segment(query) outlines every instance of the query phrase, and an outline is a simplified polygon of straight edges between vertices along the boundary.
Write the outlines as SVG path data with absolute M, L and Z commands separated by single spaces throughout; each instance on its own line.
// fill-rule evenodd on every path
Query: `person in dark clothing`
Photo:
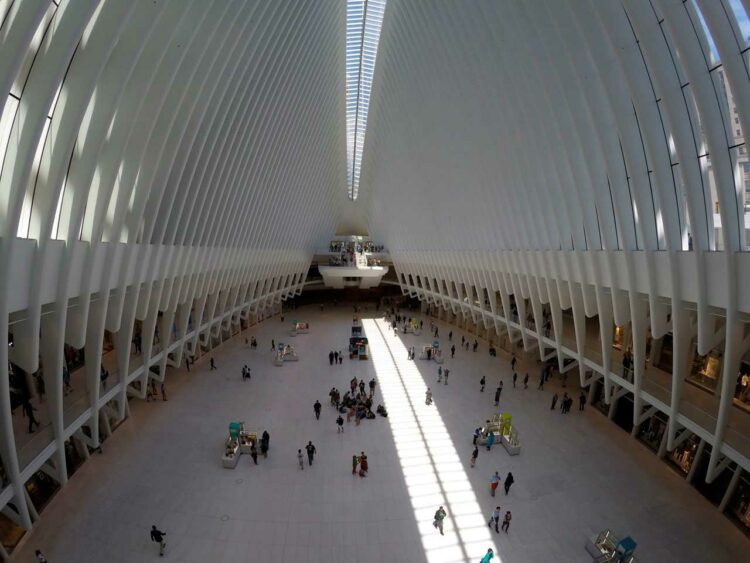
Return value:
M 338 364 L 339 356 L 338 352 L 334 352 L 334 362 Z
M 554 410 L 557 402 L 558 400 L 558 394 L 554 392 L 551 403 L 550 410 Z
M 317 419 L 319 420 L 320 415 L 321 411 L 321 404 L 317 399 L 314 405 L 314 410 L 316 418 Z
M 35 419 L 34 414 L 35 409 L 30 402 L 29 398 L 26 398 L 22 406 L 22 413 L 29 418 L 28 432 L 32 434 L 34 430 L 33 425 L 40 426 L 39 422 Z
M 160 548 L 159 555 L 163 557 L 166 544 L 164 537 L 166 533 L 157 529 L 155 525 L 153 525 L 150 533 L 151 541 L 159 543 Z
M 501 387 L 497 387 L 494 397 L 494 406 L 498 406 L 501 392 Z
M 334 355 L 333 351 L 329 351 L 329 364 L 332 365 L 333 365 L 334 359 Z
M 517 359 L 514 353 L 511 360 L 511 367 L 514 372 L 517 361 Z
M 254 442 L 251 446 L 250 454 L 252 459 L 253 459 L 254 464 L 256 465 L 258 464 L 257 460 L 258 454 L 257 449 Z
M 271 345 L 272 351 L 275 351 L 276 347 L 274 338 L 273 340 L 272 338 Z
M 454 358 L 455 354 L 455 345 L 452 345 L 451 348 L 451 358 Z
M 336 419 L 337 429 L 337 433 L 342 433 L 344 432 L 343 423 L 344 421 L 340 414 Z
M 566 414 L 566 407 L 568 399 L 568 395 L 566 391 L 563 396 L 561 401 L 561 405 L 560 409 L 562 414 Z
M 516 387 L 517 375 L 517 374 L 514 370 L 512 379 L 513 385 L 514 389 Z
M 474 353 L 475 352 L 476 352 L 478 348 L 478 342 L 479 341 L 475 340 L 472 348 Z
M 376 383 L 375 378 L 371 379 L 369 383 L 370 395 L 371 399 L 374 395 Z
M 189 373 L 190 371 L 190 363 L 189 359 L 186 354 L 185 360 L 186 368 Z
M 314 456 L 316 452 L 316 447 L 313 445 L 311 441 L 309 441 L 306 447 L 306 449 L 308 460 L 309 466 L 311 466 L 312 465 Z
M 511 472 L 509 472 L 506 477 L 504 484 L 505 494 L 508 495 L 509 490 L 511 486 L 514 482 L 514 478 Z
M 586 395 L 582 390 L 579 396 L 579 411 L 583 411 L 585 407 L 586 401 Z
M 210 357 L 210 370 L 216 370 L 216 366 L 213 357 Z
M 266 431 L 264 431 L 261 438 L 261 452 L 265 459 L 267 455 L 269 449 L 270 437 L 269 433 Z
M 480 380 L 480 392 L 483 392 L 485 387 L 486 380 L 484 376 L 482 376 L 482 377 Z

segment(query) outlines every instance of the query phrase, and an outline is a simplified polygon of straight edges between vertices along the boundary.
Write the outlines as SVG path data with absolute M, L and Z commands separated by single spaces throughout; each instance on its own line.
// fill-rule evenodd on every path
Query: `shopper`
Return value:
M 472 346 L 473 352 L 477 352 L 478 346 L 478 341 L 475 339 Z
M 317 419 L 319 420 L 320 415 L 322 406 L 318 399 L 314 404 L 314 410 L 316 418 Z
M 504 486 L 506 497 L 508 494 L 509 490 L 511 486 L 514 482 L 514 478 L 511 472 L 508 472 L 508 473 L 504 482 Z
M 490 518 L 487 525 L 491 528 L 494 526 L 496 533 L 499 533 L 499 521 L 501 513 L 500 510 L 500 506 L 497 506 L 491 513 Z
M 28 397 L 24 401 L 22 407 L 22 414 L 28 417 L 29 421 L 28 430 L 29 433 L 33 433 L 34 431 L 33 425 L 40 426 L 39 422 L 35 419 L 34 414 L 35 409 L 31 403 Z
M 213 370 L 217 370 L 216 365 L 213 357 L 211 356 L 209 359 L 210 367 L 210 371 Z
M 166 545 L 164 538 L 166 533 L 157 529 L 155 525 L 153 525 L 150 533 L 151 541 L 159 543 L 159 555 L 163 557 Z
M 356 474 L 357 472 L 357 468 L 359 464 L 359 460 L 357 455 L 353 455 L 352 460 L 352 474 Z
M 490 482 L 491 496 L 494 497 L 495 495 L 496 490 L 501 480 L 501 479 L 497 471 L 496 471 L 491 478 Z
M 441 535 L 444 535 L 443 526 L 443 522 L 447 514 L 443 506 L 440 506 L 438 510 L 435 512 L 434 517 L 433 526 L 439 530 Z
M 314 456 L 316 453 L 316 448 L 312 443 L 310 440 L 305 448 L 307 453 L 307 454 L 309 465 L 311 466 L 313 462 Z
M 584 411 L 586 402 L 586 395 L 584 391 L 582 390 L 579 396 L 579 411 Z
M 298 453 L 297 455 L 299 467 L 302 471 L 304 468 L 303 459 L 303 455 L 301 449 L 298 449 Z
M 493 548 L 489 548 L 487 552 L 484 556 L 480 562 L 481 563 L 489 563 L 494 557 L 494 553 L 492 549 Z
M 502 528 L 505 533 L 507 534 L 512 516 L 510 511 L 506 511 L 501 528 Z
M 485 377 L 483 375 L 482 378 L 480 380 L 480 392 L 483 392 L 485 387 L 486 381 Z
M 36 550 L 35 553 L 37 563 L 47 563 L 47 560 L 40 550 Z
M 551 403 L 550 410 L 554 410 L 557 402 L 558 400 L 558 394 L 554 392 Z
M 514 389 L 516 387 L 517 375 L 517 374 L 514 370 L 512 379 L 513 385 Z
M 498 386 L 496 389 L 494 397 L 494 406 L 498 406 L 501 392 L 501 387 Z
M 340 366 L 343 362 L 343 355 L 341 351 L 339 351 L 338 354 L 338 362 Z
M 343 423 L 344 421 L 340 414 L 339 415 L 336 420 L 337 428 L 337 433 L 343 433 L 344 431 Z
M 471 457 L 471 461 L 470 464 L 472 468 L 474 468 L 478 455 L 478 448 L 475 444 Z
M 487 435 L 486 442 L 486 447 L 487 451 L 490 451 L 495 440 L 494 433 L 490 431 Z

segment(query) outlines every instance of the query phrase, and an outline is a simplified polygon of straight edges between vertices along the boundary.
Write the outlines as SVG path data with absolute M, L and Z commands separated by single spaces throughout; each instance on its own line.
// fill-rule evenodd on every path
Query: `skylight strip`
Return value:
M 347 0 L 346 59 L 346 101 L 347 123 L 347 183 L 350 199 L 355 200 L 358 194 L 360 172 L 373 74 L 386 0 Z

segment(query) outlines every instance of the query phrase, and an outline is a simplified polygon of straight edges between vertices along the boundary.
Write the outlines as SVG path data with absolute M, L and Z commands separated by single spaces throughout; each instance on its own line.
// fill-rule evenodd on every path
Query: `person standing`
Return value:
M 494 553 L 492 549 L 493 548 L 489 548 L 487 552 L 484 556 L 480 562 L 481 563 L 489 563 L 494 557 Z
M 316 447 L 313 445 L 311 441 L 309 441 L 306 447 L 306 449 L 309 465 L 311 466 L 313 462 L 314 456 L 316 453 Z
M 494 433 L 490 431 L 487 436 L 486 443 L 486 447 L 487 451 L 490 451 L 495 440 Z
M 551 403 L 550 410 L 554 410 L 557 402 L 558 400 L 558 394 L 554 392 Z
M 506 497 L 508 494 L 509 490 L 511 486 L 514 482 L 513 474 L 509 471 L 504 482 L 504 486 Z
M 452 330 L 450 330 L 448 335 L 449 341 L 452 341 Z
M 334 360 L 334 355 L 333 351 L 329 351 L 329 365 L 331 365 L 332 367 Z
M 481 433 L 481 429 L 482 428 L 478 427 L 474 430 L 473 439 L 473 445 L 476 445 L 477 443 L 477 439 L 480 437 Z
M 440 506 L 438 510 L 435 512 L 433 526 L 439 530 L 441 535 L 444 535 L 443 526 L 443 522 L 447 514 L 443 506 Z
M 510 511 L 506 511 L 501 528 L 502 528 L 505 533 L 507 534 L 512 516 Z
M 432 404 L 432 393 L 429 387 L 426 392 L 425 403 L 428 406 Z
M 275 351 L 276 349 L 275 341 L 273 338 L 271 342 L 271 347 L 272 351 Z
M 253 442 L 251 446 L 250 453 L 252 459 L 255 465 L 258 465 L 257 458 L 258 458 L 258 454 L 255 442 Z
M 539 375 L 539 381 L 538 390 L 543 390 L 544 385 L 545 381 L 546 370 L 544 366 L 542 368 Z
M 443 374 L 442 366 L 439 366 L 438 369 L 438 375 L 437 382 L 440 383 L 442 382 L 442 372 Z
M 298 449 L 298 455 L 297 453 L 298 462 L 300 470 L 303 470 L 304 468 L 303 459 L 303 455 L 301 449 Z
M 475 445 L 471 456 L 471 460 L 470 464 L 472 468 L 474 468 L 478 455 L 478 446 Z
M 344 429 L 343 425 L 344 421 L 340 414 L 339 415 L 336 420 L 337 428 L 337 433 L 343 433 Z
M 338 364 L 339 355 L 337 351 L 334 351 L 334 363 L 337 364 Z
M 562 397 L 560 411 L 561 409 L 561 414 L 565 414 L 567 405 L 568 395 L 566 391 Z
M 491 496 L 494 497 L 495 495 L 496 490 L 501 480 L 501 479 L 497 471 L 496 471 L 491 478 L 490 482 Z
M 517 374 L 514 370 L 512 379 L 513 385 L 514 389 L 516 387 L 517 375 Z
M 213 357 L 211 355 L 209 362 L 210 360 L 210 371 L 212 370 L 216 370 L 216 367 L 215 362 Z
M 586 394 L 582 390 L 579 396 L 579 411 L 584 411 L 586 402 Z
M 369 383 L 370 397 L 371 399 L 374 395 L 376 385 L 376 381 L 375 378 L 372 378 Z
M 524 389 L 527 389 L 528 387 L 528 382 L 529 376 L 527 372 L 524 377 L 523 384 L 524 382 Z
M 366 455 L 362 451 L 359 460 L 360 469 L 359 473 L 360 477 L 366 477 L 369 469 L 368 460 Z
M 450 372 L 450 371 L 447 367 L 444 371 L 444 385 L 447 385 L 448 383 L 448 379 Z
M 160 385 L 160 391 L 162 396 L 162 400 L 165 401 L 169 400 L 167 398 L 165 384 L 163 381 Z
M 189 358 L 186 354 L 185 358 L 185 362 L 187 371 L 190 372 L 190 363 Z
M 47 560 L 40 550 L 36 550 L 35 552 L 35 556 L 37 561 L 37 563 L 47 563 Z
M 261 442 L 261 452 L 265 459 L 266 457 L 267 459 L 267 454 L 269 449 L 270 437 L 269 433 L 265 430 L 262 435 Z
M 497 506 L 491 513 L 490 518 L 487 525 L 491 528 L 494 526 L 496 533 L 499 533 L 499 521 L 501 513 L 500 512 L 500 506 Z
M 517 362 L 517 357 L 516 359 L 515 353 L 513 353 L 511 361 L 511 365 L 512 371 L 515 371 L 515 367 Z
M 483 392 L 485 387 L 486 380 L 484 376 L 482 376 L 482 377 L 480 380 L 480 392 Z
M 343 362 L 343 355 L 341 351 L 339 351 L 338 354 L 338 362 L 340 366 Z
M 494 406 L 498 406 L 501 392 L 501 387 L 498 386 L 495 392 L 494 399 Z
M 314 410 L 316 418 L 317 419 L 319 420 L 320 415 L 322 406 L 318 399 L 314 404 Z
M 453 359 L 455 355 L 455 345 L 454 343 L 451 347 L 451 358 Z
M 359 464 L 358 456 L 357 455 L 353 455 L 352 460 L 352 474 L 356 474 L 357 472 L 357 468 Z
M 164 538 L 166 533 L 157 529 L 155 525 L 153 525 L 150 533 L 151 541 L 159 543 L 160 548 L 159 555 L 163 557 L 166 545 Z
M 39 422 L 35 419 L 34 414 L 35 409 L 31 403 L 28 397 L 24 401 L 22 408 L 22 413 L 29 418 L 28 432 L 33 434 L 34 430 L 33 425 L 40 426 Z

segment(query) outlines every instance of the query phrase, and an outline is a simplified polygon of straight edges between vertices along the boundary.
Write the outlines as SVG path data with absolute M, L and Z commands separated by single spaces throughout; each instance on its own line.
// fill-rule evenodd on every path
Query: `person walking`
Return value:
M 491 513 L 490 518 L 488 522 L 488 527 L 492 528 L 494 523 L 494 526 L 496 533 L 499 533 L 499 521 L 501 513 L 500 510 L 500 506 L 497 506 Z
M 40 550 L 36 550 L 35 552 L 35 556 L 37 561 L 37 563 L 47 563 L 47 560 Z
M 476 445 L 477 443 L 477 439 L 480 437 L 481 433 L 481 429 L 482 428 L 478 427 L 474 430 L 473 437 L 473 445 Z
M 329 365 L 331 365 L 332 367 L 334 360 L 334 355 L 333 351 L 329 351 Z
M 482 376 L 482 377 L 480 380 L 480 392 L 483 392 L 485 387 L 486 380 L 484 376 Z
M 490 451 L 494 442 L 495 438 L 493 432 L 489 432 L 487 436 L 486 443 L 486 447 L 487 451 Z
M 302 471 L 304 468 L 303 459 L 303 455 L 301 449 L 298 449 L 298 453 L 297 455 L 299 467 Z
M 527 372 L 524 377 L 523 384 L 524 382 L 524 389 L 527 389 L 528 387 L 528 382 L 529 376 Z
M 455 345 L 454 343 L 451 347 L 451 358 L 453 359 L 455 355 Z
M 340 414 L 339 415 L 336 420 L 337 428 L 337 433 L 343 433 L 344 429 L 343 425 L 344 421 Z
M 496 490 L 501 480 L 501 479 L 497 471 L 496 471 L 491 478 L 490 482 L 491 496 L 494 497 L 495 495 Z
M 517 376 L 517 374 L 514 370 L 512 380 L 513 384 L 513 388 L 517 387 L 516 386 Z
M 357 455 L 353 455 L 352 460 L 352 474 L 356 474 L 357 472 L 357 468 L 359 464 L 358 456 Z
M 216 370 L 216 367 L 215 362 L 213 357 L 211 356 L 209 360 L 210 362 L 210 371 L 212 370 Z
M 501 528 L 507 535 L 512 516 L 510 511 L 506 511 Z
M 340 366 L 343 362 L 343 355 L 341 351 L 339 351 L 338 354 L 338 362 Z
M 494 399 L 494 406 L 498 406 L 501 392 L 501 387 L 498 386 L 495 392 Z
M 448 335 L 449 341 L 452 341 L 452 334 L 453 336 L 452 330 L 450 330 Z
M 540 372 L 538 390 L 543 390 L 545 381 L 546 370 L 543 366 Z
M 551 403 L 550 410 L 554 410 L 557 402 L 558 400 L 558 394 L 554 392 Z
M 317 419 L 319 420 L 320 415 L 322 406 L 318 399 L 314 404 L 314 410 L 316 418 Z
M 369 386 L 370 393 L 369 395 L 371 399 L 374 395 L 376 385 L 376 381 L 375 378 L 372 378 L 369 383 Z
M 153 525 L 150 533 L 151 541 L 159 543 L 159 555 L 163 557 L 166 545 L 164 538 L 166 533 L 157 529 L 155 525 Z
M 366 455 L 362 451 L 359 460 L 360 469 L 359 473 L 360 477 L 366 477 L 369 469 L 368 460 Z
M 448 379 L 450 372 L 450 371 L 447 367 L 444 371 L 444 385 L 447 385 L 448 383 Z
M 586 402 L 586 394 L 582 390 L 579 396 L 579 411 L 584 411 Z
M 442 381 L 442 372 L 443 374 L 442 366 L 439 366 L 438 369 L 438 374 L 437 383 L 441 383 Z
M 562 398 L 561 402 L 561 406 L 560 408 L 561 414 L 565 414 L 566 412 L 566 408 L 567 404 L 568 396 L 567 392 L 565 392 Z
M 432 404 L 432 393 L 429 387 L 426 392 L 425 403 L 428 406 Z
M 267 459 L 267 455 L 269 448 L 270 436 L 268 432 L 264 431 L 262 435 L 261 442 L 261 452 L 265 459 L 266 457 Z
M 471 456 L 471 460 L 470 464 L 472 468 L 474 468 L 478 455 L 478 446 L 475 445 Z
M 28 433 L 33 433 L 34 431 L 33 425 L 40 426 L 40 424 L 34 416 L 34 411 L 36 410 L 31 403 L 28 397 L 24 400 L 22 407 L 22 414 L 29 418 Z
M 258 452 L 254 441 L 251 446 L 250 453 L 252 459 L 254 464 L 258 465 L 257 459 L 258 457 Z
M 190 361 L 188 356 L 186 354 L 185 358 L 185 362 L 187 371 L 190 372 Z
M 339 355 L 337 351 L 334 351 L 334 363 L 337 364 L 338 364 Z
M 162 396 L 162 400 L 165 401 L 169 400 L 167 398 L 165 384 L 162 382 L 160 385 L 160 391 Z
M 509 490 L 511 486 L 514 482 L 513 474 L 509 471 L 504 482 L 504 486 L 506 497 L 508 494 Z
M 487 552 L 484 556 L 480 562 L 481 563 L 489 563 L 494 557 L 494 553 L 492 548 L 489 548 Z
M 515 353 L 513 353 L 512 356 L 511 363 L 511 367 L 514 372 L 517 361 L 517 359 Z
M 309 465 L 311 466 L 313 462 L 314 456 L 316 453 L 316 448 L 312 443 L 310 440 L 305 448 L 307 453 L 307 454 Z
M 275 341 L 273 338 L 271 342 L 271 347 L 272 351 L 275 351 L 276 349 Z
M 438 510 L 435 512 L 434 517 L 433 526 L 439 530 L 441 535 L 444 535 L 443 526 L 443 522 L 447 514 L 443 506 L 440 506 Z

